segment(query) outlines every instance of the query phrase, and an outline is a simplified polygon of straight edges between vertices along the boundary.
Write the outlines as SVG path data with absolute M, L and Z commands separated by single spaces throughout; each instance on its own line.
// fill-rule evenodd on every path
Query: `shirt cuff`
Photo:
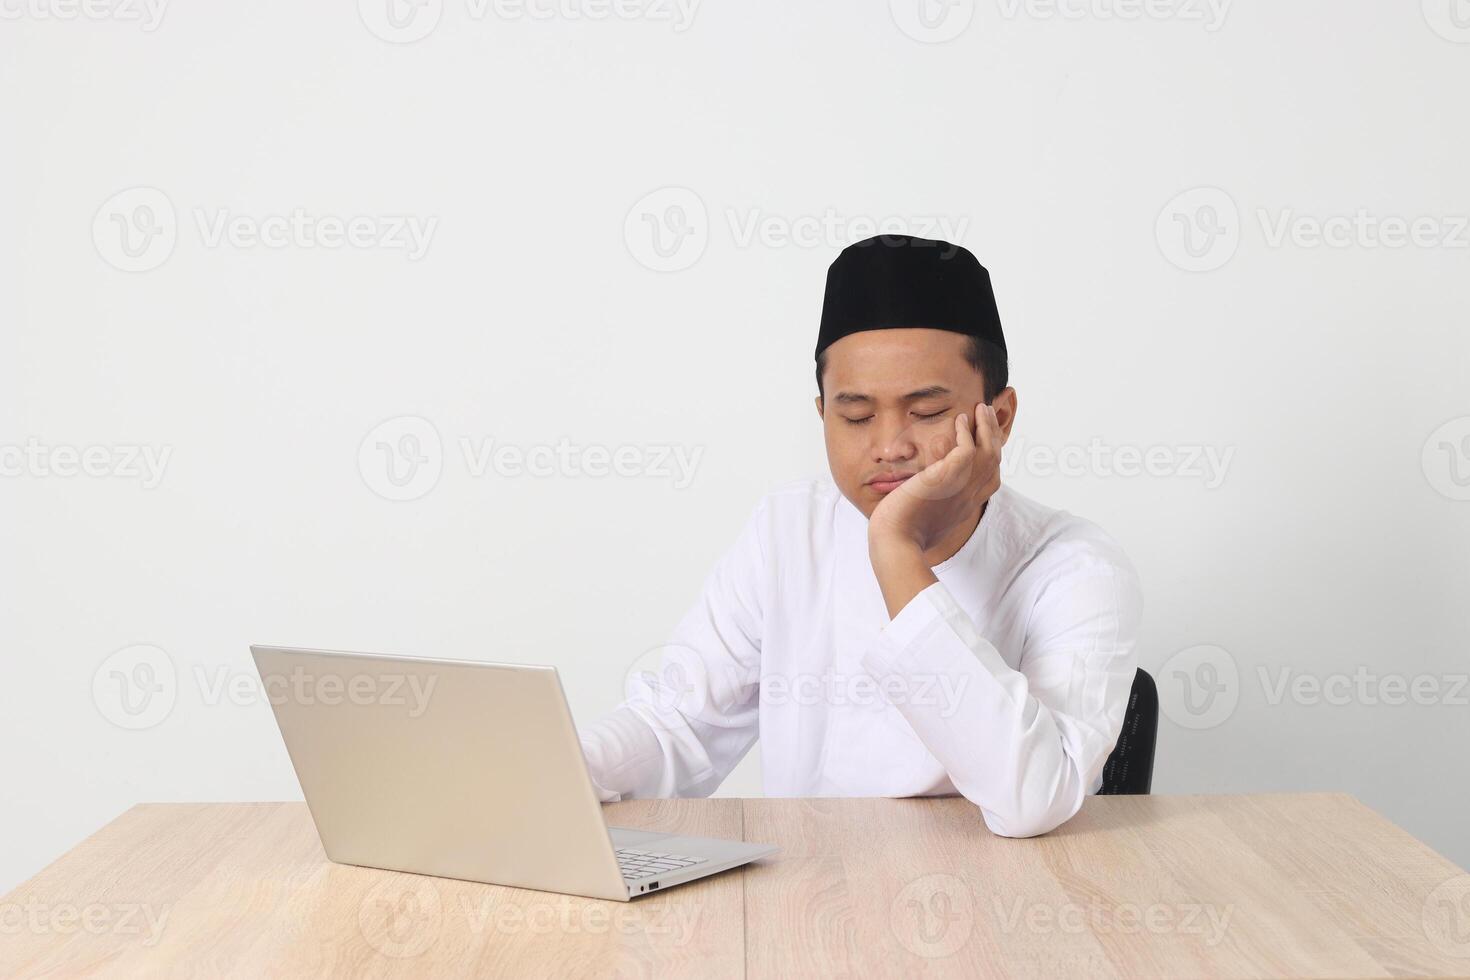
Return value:
M 923 643 L 933 631 L 944 623 L 944 611 L 955 604 L 942 583 L 936 581 L 916 595 L 882 630 L 882 641 L 869 654 L 891 669 L 904 659 L 905 652 Z

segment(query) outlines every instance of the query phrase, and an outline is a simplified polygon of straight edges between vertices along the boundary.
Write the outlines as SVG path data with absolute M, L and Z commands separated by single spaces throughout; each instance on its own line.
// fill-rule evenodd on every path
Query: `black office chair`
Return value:
M 1105 765 L 1102 784 L 1098 795 L 1147 795 L 1150 791 L 1158 723 L 1159 703 L 1156 685 L 1152 677 L 1140 667 L 1135 674 L 1119 740 Z

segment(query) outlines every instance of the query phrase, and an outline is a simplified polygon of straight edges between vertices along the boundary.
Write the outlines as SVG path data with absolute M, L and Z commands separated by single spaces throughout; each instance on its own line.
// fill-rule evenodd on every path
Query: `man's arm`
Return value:
M 744 756 L 757 738 L 760 653 L 765 558 L 760 535 L 767 508 L 763 504 L 709 575 L 699 599 L 680 622 L 656 666 L 628 676 L 625 701 L 611 713 L 580 732 L 590 773 L 604 803 L 632 797 L 708 796 Z
M 1019 671 L 1010 667 L 941 583 L 935 582 L 913 597 L 865 655 L 865 666 L 881 684 L 894 677 L 907 688 L 939 675 L 949 679 L 947 699 L 904 697 L 895 705 L 927 748 L 945 768 L 956 788 L 979 807 L 989 829 L 1002 836 L 1025 837 L 1046 833 L 1073 817 L 1097 780 L 1120 731 L 1136 665 L 1135 645 L 1142 604 L 1135 575 L 1124 560 L 1083 552 L 1045 586 L 1032 609 Z

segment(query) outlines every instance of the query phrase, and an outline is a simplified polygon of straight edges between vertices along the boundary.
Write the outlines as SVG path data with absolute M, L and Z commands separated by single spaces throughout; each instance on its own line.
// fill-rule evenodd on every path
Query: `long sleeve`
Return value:
M 637 797 L 709 796 L 757 740 L 758 727 L 762 602 L 765 560 L 760 538 L 764 505 L 752 517 L 731 549 L 719 560 L 706 581 L 699 599 L 679 623 L 655 668 L 630 675 L 622 705 L 580 733 L 592 780 L 604 802 Z
M 989 829 L 1001 836 L 1026 837 L 1046 833 L 1074 816 L 1096 783 L 1120 730 L 1136 665 L 1135 643 L 1142 609 L 1136 575 L 1123 559 L 1081 553 L 1056 569 L 1031 606 L 1024 647 L 1016 670 L 983 635 L 941 582 L 929 586 L 900 611 L 865 655 L 865 667 L 876 678 L 901 686 L 937 676 L 949 677 L 955 696 L 942 704 L 919 698 L 895 698 L 894 704 L 961 793 L 978 806 Z

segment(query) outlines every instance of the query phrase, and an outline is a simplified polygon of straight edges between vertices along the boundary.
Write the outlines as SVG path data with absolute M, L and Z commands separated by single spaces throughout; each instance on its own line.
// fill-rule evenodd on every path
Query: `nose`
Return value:
M 909 462 L 917 456 L 918 448 L 914 435 L 913 428 L 902 415 L 881 421 L 881 417 L 874 419 L 874 439 L 872 449 L 874 461 L 883 464 L 900 464 Z

